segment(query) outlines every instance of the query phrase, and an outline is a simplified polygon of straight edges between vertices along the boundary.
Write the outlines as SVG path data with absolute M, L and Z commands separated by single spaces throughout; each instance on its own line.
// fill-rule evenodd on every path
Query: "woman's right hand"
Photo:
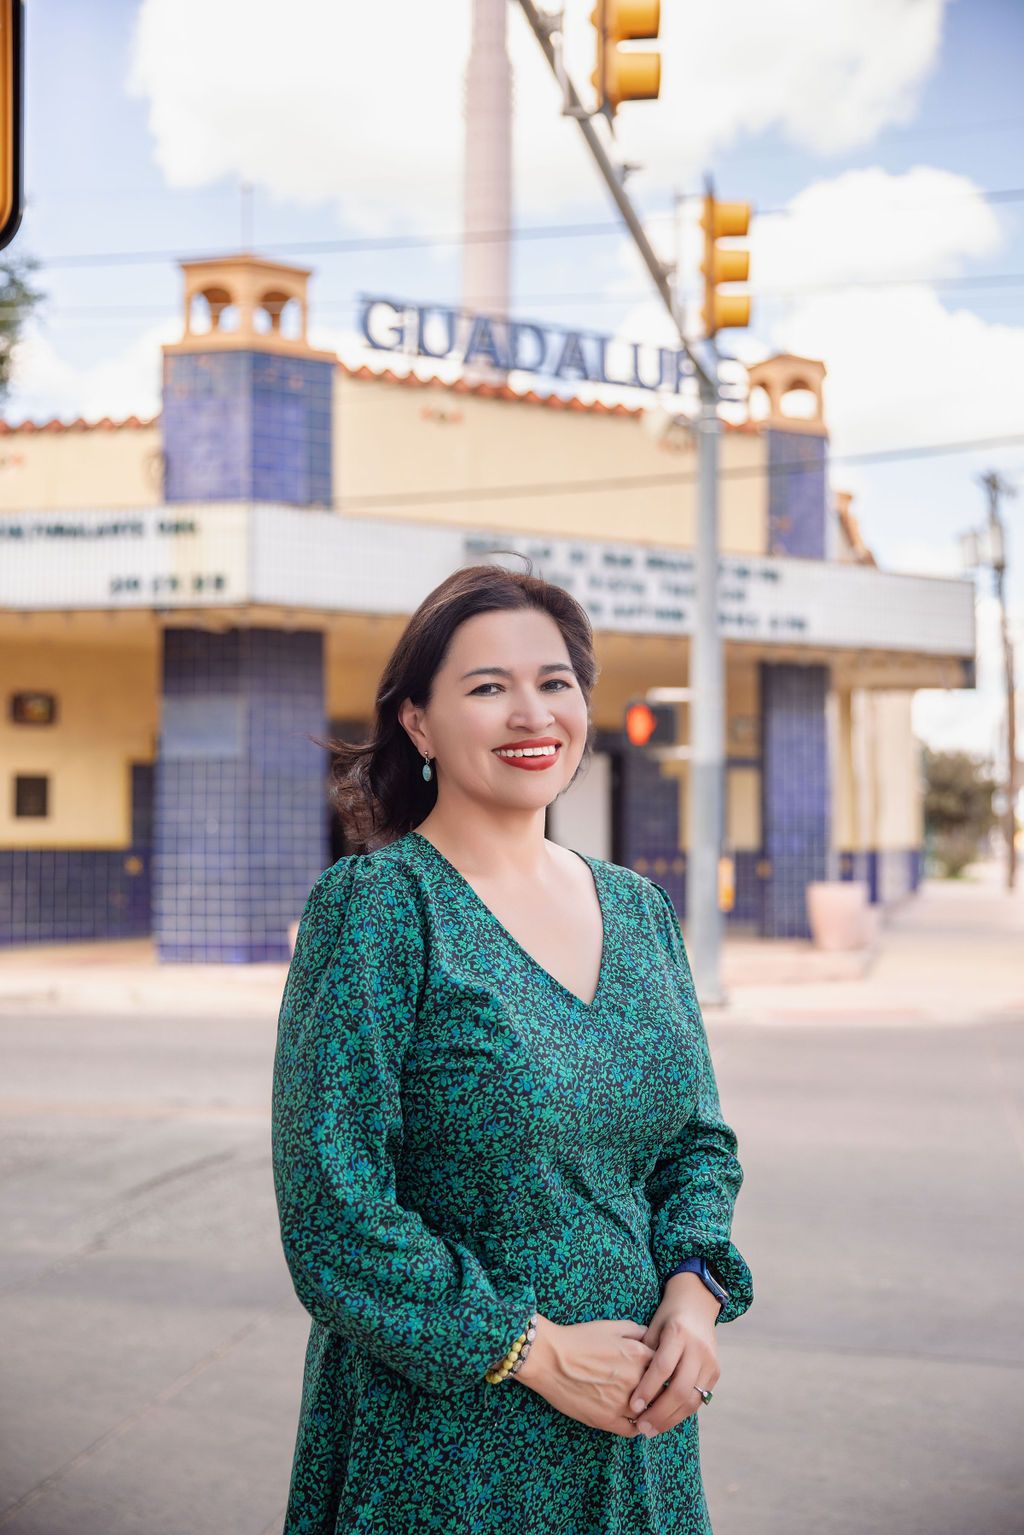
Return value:
M 539 1315 L 537 1322 L 537 1333 L 526 1359 L 511 1379 L 531 1388 L 565 1415 L 590 1426 L 625 1437 L 638 1437 L 637 1426 L 628 1421 L 630 1398 L 656 1351 L 641 1341 L 648 1327 L 630 1320 L 597 1320 L 565 1326 Z

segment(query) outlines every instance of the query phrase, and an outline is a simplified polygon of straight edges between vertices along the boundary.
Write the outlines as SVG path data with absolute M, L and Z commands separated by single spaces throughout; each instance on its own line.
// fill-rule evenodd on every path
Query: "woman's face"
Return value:
M 547 806 L 571 782 L 585 750 L 589 721 L 586 701 L 571 665 L 565 641 L 555 620 L 540 610 L 531 608 L 476 614 L 456 629 L 445 661 L 434 677 L 431 700 L 426 709 L 412 710 L 405 726 L 420 725 L 415 744 L 435 757 L 439 794 L 455 792 L 479 801 L 524 808 Z M 498 750 L 536 741 L 549 748 L 540 755 L 503 756 Z

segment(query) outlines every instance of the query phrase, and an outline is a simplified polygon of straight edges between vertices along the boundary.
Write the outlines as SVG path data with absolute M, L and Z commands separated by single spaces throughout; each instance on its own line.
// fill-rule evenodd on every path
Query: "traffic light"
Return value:
M 23 29 L 23 0 L 0 0 L 0 250 L 13 240 L 22 219 Z
M 631 746 L 639 748 L 676 744 L 677 734 L 676 706 L 669 704 L 648 704 L 644 699 L 630 701 L 626 706 L 624 724 L 626 737 Z
M 655 51 L 633 51 L 619 45 L 638 39 L 657 39 L 660 25 L 660 0 L 598 0 L 590 18 L 597 31 L 597 66 L 591 77 L 597 95 L 598 107 L 611 121 L 622 101 L 656 99 L 660 89 L 661 56 Z
M 720 329 L 746 327 L 750 324 L 751 304 L 749 294 L 721 293 L 718 286 L 723 283 L 746 282 L 749 276 L 750 251 L 740 248 L 719 246 L 720 239 L 747 235 L 752 205 L 738 202 L 717 202 L 710 190 L 705 196 L 701 222 L 704 232 L 704 256 L 700 267 L 704 277 L 704 298 L 702 313 L 705 335 L 710 338 Z

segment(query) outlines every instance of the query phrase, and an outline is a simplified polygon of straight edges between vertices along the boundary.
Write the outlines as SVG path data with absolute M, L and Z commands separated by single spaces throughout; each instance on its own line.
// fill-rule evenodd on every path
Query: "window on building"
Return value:
M 46 817 L 48 813 L 48 799 L 49 777 L 41 775 L 17 775 L 15 779 L 14 814 L 16 818 L 33 817 Z

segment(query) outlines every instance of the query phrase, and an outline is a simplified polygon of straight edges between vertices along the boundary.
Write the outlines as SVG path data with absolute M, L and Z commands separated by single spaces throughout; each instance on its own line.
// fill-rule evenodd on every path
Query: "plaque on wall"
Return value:
M 56 696 L 50 693 L 27 691 L 12 694 L 10 700 L 10 718 L 13 723 L 36 725 L 48 725 L 56 723 Z

